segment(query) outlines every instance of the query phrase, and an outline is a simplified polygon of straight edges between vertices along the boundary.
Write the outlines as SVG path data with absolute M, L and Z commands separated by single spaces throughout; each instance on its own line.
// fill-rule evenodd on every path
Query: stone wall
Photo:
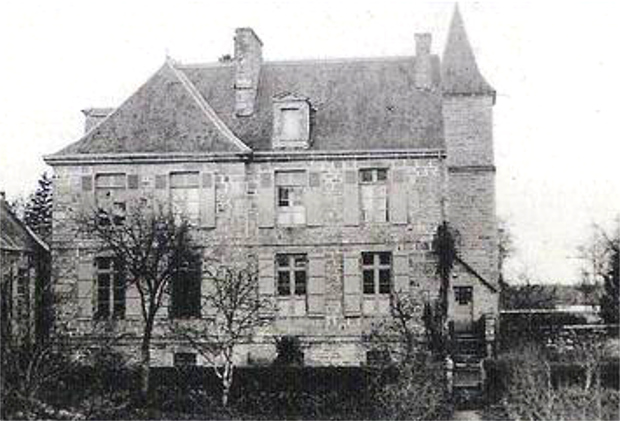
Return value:
M 122 173 L 138 175 L 138 188 L 125 191 L 128 197 L 143 197 L 152 202 L 166 197 L 167 193 L 156 188 L 156 177 L 178 171 L 196 171 L 213 174 L 215 183 L 215 223 L 213 227 L 197 229 L 197 242 L 205 248 L 205 254 L 226 253 L 233 246 L 247 251 L 251 254 L 274 257 L 276 253 L 307 253 L 321 258 L 324 266 L 324 306 L 318 315 L 303 317 L 277 317 L 275 323 L 263 336 L 262 345 L 249 346 L 246 354 L 252 349 L 271 349 L 272 336 L 299 335 L 308 346 L 306 356 L 308 364 L 352 364 L 364 360 L 364 351 L 359 342 L 361 335 L 377 318 L 363 311 L 346 315 L 343 307 L 344 293 L 344 256 L 360 256 L 362 251 L 391 251 L 398 254 L 406 264 L 400 282 L 406 282 L 408 292 L 422 301 L 437 294 L 438 284 L 435 280 L 433 259 L 430 253 L 431 238 L 442 218 L 442 192 L 445 174 L 442 160 L 438 158 L 360 160 L 344 159 L 305 161 L 267 160 L 263 162 L 124 164 L 58 166 L 55 170 L 54 236 L 53 240 L 54 278 L 56 293 L 63 296 L 57 310 L 58 322 L 66 332 L 85 341 L 96 338 L 100 323 L 92 321 L 94 278 L 85 283 L 79 269 L 95 258 L 96 242 L 80 233 L 76 220 L 77 215 L 94 206 L 92 190 L 84 190 L 84 179 L 100 173 Z M 401 182 L 399 194 L 405 194 L 406 219 L 393 223 L 345 225 L 345 171 L 357 171 L 362 168 L 388 168 L 388 173 L 400 172 Z M 318 174 L 319 184 L 312 199 L 319 201 L 320 218 L 316 218 L 312 226 L 282 226 L 260 227 L 261 174 L 282 170 L 302 170 Z M 138 313 L 132 313 L 123 321 L 116 322 L 115 330 L 131 333 L 134 341 L 139 339 L 140 318 Z M 162 341 L 161 349 L 156 347 L 154 361 L 170 362 L 176 345 L 163 334 L 155 342 Z M 166 318 L 165 307 L 161 313 L 162 323 Z M 245 355 L 241 361 L 251 358 Z

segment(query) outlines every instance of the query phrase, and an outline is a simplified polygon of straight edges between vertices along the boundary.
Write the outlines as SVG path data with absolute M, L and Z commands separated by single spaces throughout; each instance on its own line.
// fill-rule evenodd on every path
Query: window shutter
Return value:
M 399 294 L 405 294 L 409 293 L 410 289 L 409 275 L 410 273 L 409 262 L 409 256 L 407 252 L 403 251 L 396 251 L 393 256 L 393 273 L 394 291 Z
M 345 316 L 352 317 L 360 316 L 361 312 L 361 276 L 359 262 L 360 254 L 356 252 L 348 252 L 344 254 L 344 312 Z
M 93 175 L 83 175 L 81 178 L 81 189 L 82 207 L 82 211 L 87 215 L 92 214 L 95 208 L 94 183 Z
M 168 181 L 168 174 L 160 174 L 155 176 L 155 208 L 159 208 L 163 211 L 167 211 L 169 207 Z
M 79 260 L 77 269 L 78 273 L 78 300 L 81 317 L 87 318 L 91 318 L 93 314 L 93 310 L 95 277 L 95 268 L 93 259 L 83 259 Z
M 407 224 L 408 220 L 408 184 L 406 178 L 405 168 L 398 168 L 391 171 L 390 186 L 388 201 L 389 203 L 389 220 L 394 224 Z
M 215 318 L 217 311 L 216 307 L 213 303 L 213 298 L 217 292 L 215 282 L 208 276 L 202 278 L 202 290 L 204 295 L 204 299 L 201 299 L 201 311 L 202 317 L 211 319 Z
M 325 210 L 323 204 L 323 197 L 321 187 L 321 173 L 317 171 L 310 171 L 308 179 L 308 186 L 305 191 L 305 195 L 304 202 L 306 210 L 306 224 L 309 226 L 320 226 L 323 222 L 323 215 Z
M 135 174 L 129 174 L 127 177 L 127 183 L 128 189 L 133 190 L 139 189 L 139 175 Z
M 214 228 L 216 225 L 216 202 L 215 183 L 214 174 L 209 172 L 204 172 L 201 174 L 202 184 L 200 191 L 200 216 L 201 226 L 205 228 Z
M 130 282 L 127 284 L 126 295 L 126 313 L 127 319 L 142 319 L 141 301 L 139 292 L 135 282 Z
M 358 172 L 355 170 L 344 170 L 344 190 L 343 194 L 344 198 L 343 219 L 346 226 L 354 226 L 359 225 L 360 215 L 359 197 L 358 176 Z
M 271 316 L 275 307 L 275 268 L 274 255 L 271 253 L 260 253 L 258 258 L 259 268 L 258 290 L 260 299 L 265 300 L 271 305 L 271 308 L 264 309 L 261 314 L 264 316 Z
M 325 312 L 325 255 L 316 253 L 318 254 L 309 254 L 309 267 L 308 300 L 308 313 L 312 316 L 323 316 Z
M 260 176 L 258 192 L 257 198 L 258 202 L 258 226 L 261 228 L 270 228 L 274 226 L 275 212 L 275 192 L 273 180 L 273 173 L 261 173 Z

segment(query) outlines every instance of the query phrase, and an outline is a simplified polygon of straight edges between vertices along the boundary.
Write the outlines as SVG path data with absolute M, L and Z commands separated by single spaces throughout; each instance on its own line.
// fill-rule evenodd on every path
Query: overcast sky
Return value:
M 181 62 L 210 62 L 231 51 L 234 27 L 252 26 L 263 40 L 265 59 L 356 57 L 414 54 L 414 32 L 432 32 L 434 53 L 442 53 L 454 2 L 407 0 L 307 1 L 261 1 L 217 0 L 137 1 L 1 0 L 0 7 L 0 187 L 11 199 L 34 189 L 38 175 L 47 169 L 41 158 L 78 139 L 84 129 L 81 109 L 93 106 L 117 106 L 132 93 L 164 62 L 166 54 Z M 519 249 L 509 268 L 514 273 L 525 267 L 541 281 L 575 281 L 578 275 L 575 246 L 585 239 L 592 223 L 608 224 L 620 211 L 618 80 L 620 76 L 618 9 L 614 1 L 502 1 L 460 2 L 461 11 L 482 72 L 498 92 L 495 116 L 498 214 L 508 221 Z

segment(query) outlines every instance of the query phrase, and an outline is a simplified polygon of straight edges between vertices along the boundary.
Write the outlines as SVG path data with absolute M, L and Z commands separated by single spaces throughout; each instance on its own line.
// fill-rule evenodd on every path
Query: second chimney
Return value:
M 237 28 L 235 32 L 234 45 L 235 75 L 234 90 L 235 88 L 235 112 L 237 116 L 251 116 L 254 112 L 259 78 L 262 61 L 262 42 L 251 28 Z
M 430 33 L 417 33 L 415 36 L 416 48 L 415 69 L 414 78 L 416 87 L 422 89 L 430 89 L 432 86 L 432 72 L 431 53 L 430 55 L 432 37 Z

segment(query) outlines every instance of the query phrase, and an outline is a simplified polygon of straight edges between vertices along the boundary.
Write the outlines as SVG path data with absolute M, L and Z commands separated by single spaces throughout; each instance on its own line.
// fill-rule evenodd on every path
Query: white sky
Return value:
M 46 169 L 41 155 L 52 153 L 79 138 L 83 129 L 82 108 L 119 105 L 163 63 L 166 53 L 182 62 L 210 62 L 231 51 L 234 27 L 252 26 L 263 40 L 265 59 L 399 55 L 414 55 L 414 32 L 433 32 L 433 52 L 441 54 L 454 3 L 377 0 L 338 1 L 263 1 L 217 0 L 137 1 L 1 0 L 0 7 L 0 186 L 10 198 L 34 190 L 38 176 Z M 498 214 L 508 220 L 517 241 L 518 253 L 509 266 L 513 272 L 525 267 L 541 281 L 568 281 L 577 279 L 576 245 L 587 237 L 592 222 L 605 224 L 620 212 L 619 142 L 617 131 L 617 82 L 620 74 L 618 10 L 614 1 L 460 1 L 467 30 L 483 74 L 498 91 L 495 119 Z

